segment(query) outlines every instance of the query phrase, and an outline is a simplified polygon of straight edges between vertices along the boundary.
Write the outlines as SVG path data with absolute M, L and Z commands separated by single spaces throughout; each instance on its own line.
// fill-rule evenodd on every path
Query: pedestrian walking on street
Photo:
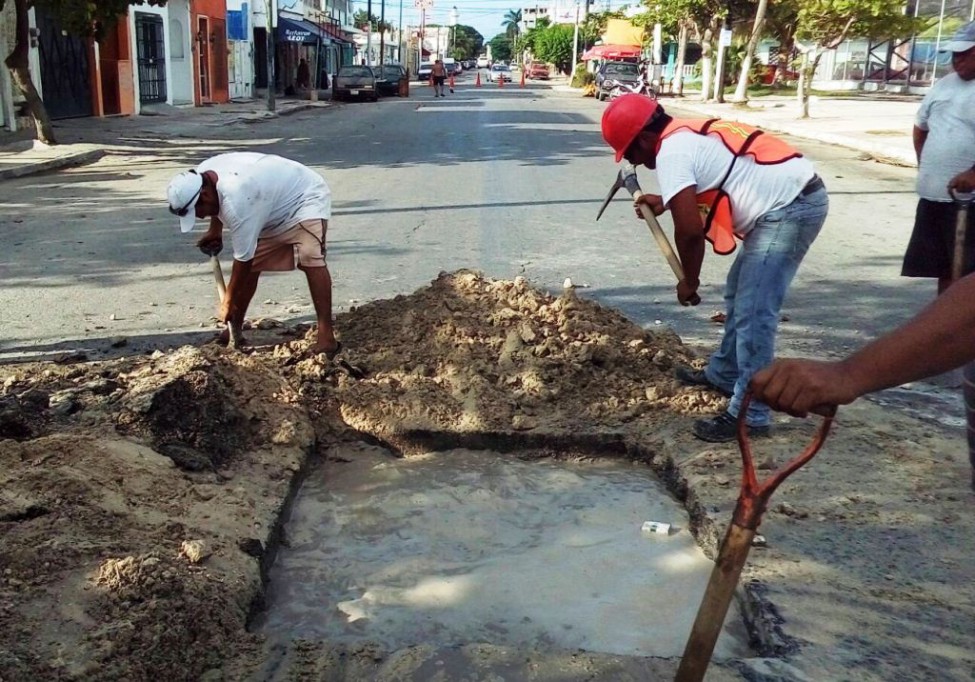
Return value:
M 669 209 L 675 226 L 675 242 L 686 277 L 677 284 L 677 300 L 684 306 L 696 299 L 706 242 L 720 255 L 733 253 L 739 239 L 742 244 L 727 277 L 724 294 L 726 322 L 721 343 L 703 371 L 680 367 L 676 376 L 682 383 L 711 387 L 730 397 L 726 413 L 694 422 L 693 434 L 704 441 L 721 442 L 735 440 L 737 417 L 745 391 L 754 372 L 772 361 L 781 306 L 797 269 L 821 229 L 828 212 L 828 195 L 810 160 L 778 138 L 743 124 L 712 120 L 681 120 L 668 116 L 658 102 L 642 95 L 626 94 L 611 102 L 602 116 L 602 134 L 620 160 L 656 169 L 661 195 L 644 194 L 639 201 L 658 215 Z M 767 435 L 771 418 L 769 406 L 753 400 L 746 417 L 750 435 Z M 703 218 L 698 206 L 706 207 L 707 215 Z
M 433 80 L 434 86 L 435 97 L 445 97 L 444 89 L 446 77 L 446 69 L 442 60 L 437 59 L 432 67 L 431 74 Z
M 233 269 L 219 316 L 221 322 L 231 322 L 240 329 L 262 272 L 301 270 L 305 273 L 317 317 L 317 339 L 310 351 L 332 355 L 339 349 L 332 325 L 332 282 L 326 262 L 326 233 L 331 210 L 331 192 L 324 179 L 316 172 L 297 162 L 275 155 L 236 151 L 211 157 L 192 170 L 180 173 L 168 185 L 169 210 L 179 217 L 181 232 L 186 233 L 193 229 L 197 218 L 210 218 L 209 228 L 196 244 L 206 255 L 217 255 L 223 248 L 223 228 L 229 229 L 233 251 Z
M 914 227 L 904 258 L 901 274 L 908 277 L 936 278 L 938 294 L 944 292 L 950 284 L 956 221 L 956 207 L 949 193 L 949 184 L 956 176 L 975 167 L 975 21 L 962 27 L 941 50 L 951 52 L 954 71 L 937 80 L 924 98 L 917 113 L 913 133 L 914 146 L 918 161 L 917 192 L 919 196 Z M 975 210 L 968 214 L 967 244 L 975 245 Z M 965 262 L 965 273 L 975 268 L 975 258 L 968 256 Z

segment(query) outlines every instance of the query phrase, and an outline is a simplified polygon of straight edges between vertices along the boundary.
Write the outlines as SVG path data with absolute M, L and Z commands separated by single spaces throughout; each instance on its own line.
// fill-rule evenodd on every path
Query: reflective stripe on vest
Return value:
M 752 157 L 754 162 L 761 165 L 779 164 L 791 159 L 802 157 L 801 153 L 781 140 L 749 125 L 717 119 L 675 120 L 667 125 L 660 137 L 660 143 L 667 137 L 682 130 L 689 130 L 698 134 L 716 136 L 733 155 L 732 162 L 717 188 L 697 193 L 696 198 L 704 223 L 705 236 L 712 246 L 714 252 L 721 255 L 731 254 L 736 249 L 736 234 L 734 230 L 733 209 L 728 195 L 722 188 L 730 175 L 737 159 L 747 155 Z

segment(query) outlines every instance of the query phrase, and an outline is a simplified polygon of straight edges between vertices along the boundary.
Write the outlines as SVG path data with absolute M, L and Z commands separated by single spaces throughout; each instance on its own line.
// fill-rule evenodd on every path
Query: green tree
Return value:
M 456 59 L 462 60 L 471 59 L 475 59 L 482 49 L 484 44 L 484 38 L 477 30 L 470 26 L 458 24 L 454 29 L 452 56 Z
M 4 62 L 12 76 L 13 81 L 24 96 L 34 124 L 37 138 L 44 143 L 53 145 L 57 143 L 48 113 L 32 79 L 29 68 L 29 10 L 35 7 L 44 8 L 58 20 L 62 30 L 79 37 L 98 39 L 127 12 L 130 4 L 164 6 L 167 0 L 100 0 L 96 2 L 89 0 L 12 0 L 15 12 L 15 46 Z M 0 12 L 4 9 L 7 0 L 0 0 Z
M 372 14 L 368 14 L 365 10 L 357 10 L 353 16 L 353 22 L 355 26 L 364 29 L 368 24 L 373 32 L 387 32 L 392 30 L 392 25 L 388 22 L 382 21 L 376 16 Z
M 516 40 L 522 30 L 520 26 L 522 19 L 522 10 L 509 10 L 505 15 L 502 24 L 505 30 L 505 34 L 509 41 L 511 53 L 515 50 L 515 46 Z
M 505 34 L 499 34 L 492 38 L 489 42 L 492 58 L 496 61 L 509 61 L 512 56 L 512 45 L 509 36 Z
M 538 49 L 537 55 L 542 61 L 554 64 L 560 71 L 568 72 L 571 64 L 573 51 L 574 25 L 557 24 L 548 27 L 542 32 L 537 41 Z
M 853 38 L 865 38 L 881 40 L 912 35 L 923 26 L 923 21 L 904 14 L 903 0 L 802 0 L 797 17 L 796 35 L 797 43 L 803 43 L 805 47 L 798 91 L 801 118 L 809 117 L 809 93 L 812 79 L 825 51 L 834 49 L 843 41 Z

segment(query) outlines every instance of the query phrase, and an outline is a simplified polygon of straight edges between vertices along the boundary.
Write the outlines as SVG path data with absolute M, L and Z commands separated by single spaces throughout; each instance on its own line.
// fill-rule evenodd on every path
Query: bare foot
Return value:
M 314 345 L 309 350 L 309 354 L 314 355 L 324 353 L 329 360 L 333 359 L 342 349 L 342 344 L 337 341 L 333 344 L 329 345 L 319 343 Z
M 217 343 L 225 346 L 229 345 L 231 335 L 229 329 L 225 327 L 218 335 L 216 338 Z M 242 347 L 250 345 L 248 340 L 242 335 L 237 335 L 235 340 L 234 347 Z

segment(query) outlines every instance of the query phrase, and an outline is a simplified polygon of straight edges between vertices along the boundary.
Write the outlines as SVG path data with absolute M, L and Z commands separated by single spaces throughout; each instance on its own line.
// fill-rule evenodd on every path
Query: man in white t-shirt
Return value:
M 905 255 L 901 275 L 911 277 L 937 278 L 939 295 L 950 285 L 957 211 L 948 190 L 955 177 L 975 167 L 975 22 L 970 22 L 961 28 L 941 50 L 952 53 L 952 64 L 954 71 L 937 80 L 923 100 L 916 116 L 913 137 L 919 168 L 916 186 L 919 197 L 914 227 Z M 970 211 L 966 244 L 975 247 L 975 211 Z M 965 273 L 975 269 L 974 248 L 968 248 L 964 266 Z
M 724 295 L 726 320 L 722 343 L 703 370 L 679 367 L 676 374 L 681 383 L 711 387 L 730 397 L 727 411 L 713 418 L 695 421 L 693 435 L 710 442 L 734 441 L 742 401 L 752 374 L 772 361 L 781 306 L 796 271 L 823 224 L 828 210 L 828 194 L 810 162 L 780 139 L 734 121 L 672 119 L 655 100 L 631 93 L 616 99 L 606 108 L 602 120 L 602 135 L 616 152 L 616 159 L 655 169 L 662 196 L 646 194 L 640 200 L 658 216 L 669 209 L 675 225 L 675 243 L 686 277 L 677 284 L 677 300 L 683 305 L 696 304 L 700 273 L 707 241 L 718 254 L 727 254 L 741 247 L 727 277 Z M 771 415 L 767 405 L 752 401 L 746 416 L 749 434 L 759 436 L 768 434 Z
M 179 216 L 182 233 L 190 232 L 197 218 L 210 218 L 209 230 L 197 241 L 197 246 L 208 255 L 219 254 L 223 245 L 223 228 L 229 229 L 234 256 L 233 269 L 220 312 L 221 321 L 230 322 L 240 328 L 262 272 L 300 269 L 305 273 L 317 316 L 317 339 L 310 351 L 332 355 L 339 349 L 332 325 L 332 282 L 325 258 L 325 241 L 331 209 L 331 194 L 328 185 L 318 173 L 297 162 L 275 155 L 246 152 L 220 154 L 203 162 L 196 169 L 177 174 L 168 185 L 169 211 Z

